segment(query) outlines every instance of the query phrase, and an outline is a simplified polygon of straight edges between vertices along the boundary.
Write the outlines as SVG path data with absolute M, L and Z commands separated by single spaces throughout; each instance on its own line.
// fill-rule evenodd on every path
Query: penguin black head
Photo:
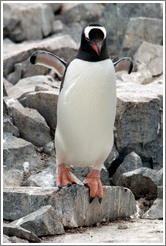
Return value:
M 87 26 L 83 29 L 83 30 L 81 38 L 81 44 L 78 53 L 77 58 L 88 61 L 99 61 L 107 59 L 108 57 L 106 45 L 106 29 L 102 26 L 98 24 L 92 24 Z

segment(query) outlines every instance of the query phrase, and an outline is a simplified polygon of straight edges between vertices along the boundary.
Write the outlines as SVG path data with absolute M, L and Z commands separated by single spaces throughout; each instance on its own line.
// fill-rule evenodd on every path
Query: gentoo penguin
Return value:
M 90 203 L 97 196 L 101 204 L 103 194 L 103 190 L 100 178 L 100 170 L 105 160 L 108 156 L 113 146 L 113 131 L 116 109 L 116 84 L 115 69 L 120 70 L 127 66 L 128 72 L 131 72 L 132 61 L 128 58 L 123 58 L 114 64 L 109 57 L 107 51 L 106 39 L 107 35 L 106 30 L 103 26 L 96 24 L 92 24 L 85 27 L 82 33 L 80 46 L 76 58 L 67 65 L 65 62 L 53 54 L 45 51 L 37 51 L 32 55 L 30 59 L 33 64 L 39 64 L 55 69 L 59 76 L 63 77 L 63 80 L 57 106 L 57 123 L 55 139 L 57 164 L 57 187 L 67 186 L 76 183 L 70 173 L 70 168 L 64 163 L 80 167 L 91 166 L 91 171 L 84 180 L 84 184 L 90 188 Z

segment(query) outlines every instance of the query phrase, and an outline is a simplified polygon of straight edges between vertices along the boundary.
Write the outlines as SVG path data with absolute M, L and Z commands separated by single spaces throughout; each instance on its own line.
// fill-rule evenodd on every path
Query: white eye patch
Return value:
M 84 31 L 84 33 L 86 38 L 89 39 L 89 34 L 92 29 L 98 29 L 102 31 L 104 35 L 104 40 L 106 37 L 106 29 L 104 27 L 96 26 L 87 26 Z

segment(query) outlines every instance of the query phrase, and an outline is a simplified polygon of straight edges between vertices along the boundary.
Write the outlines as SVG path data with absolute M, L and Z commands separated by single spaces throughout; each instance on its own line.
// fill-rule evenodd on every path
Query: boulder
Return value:
M 97 222 L 108 221 L 114 219 L 120 218 L 124 218 L 128 217 L 135 212 L 136 206 L 134 197 L 131 191 L 126 188 L 120 187 L 116 187 L 104 186 L 104 194 L 103 199 L 101 205 L 96 197 L 89 205 L 89 189 L 83 186 L 79 185 L 73 185 L 70 187 L 65 187 L 58 191 L 58 188 L 42 187 L 16 187 L 11 190 L 11 188 L 4 188 L 4 200 L 3 205 L 4 219 L 11 220 L 15 220 L 27 215 L 33 212 L 43 206 L 50 205 L 54 208 L 56 212 L 62 216 L 62 223 L 64 227 L 71 228 L 81 226 L 88 226 L 96 224 Z
M 25 40 L 37 40 L 49 35 L 52 31 L 52 23 L 54 18 L 53 13 L 49 5 L 41 3 L 4 3 L 3 15 L 4 23 L 3 21 L 4 36 L 9 38 L 15 42 L 21 42 Z
M 160 44 L 161 46 L 163 39 L 163 22 L 161 19 L 142 17 L 137 17 L 133 18 L 130 18 L 129 22 L 128 23 L 123 42 L 121 51 L 120 52 L 120 57 L 127 56 L 132 57 L 135 53 L 143 41 L 144 41 L 155 44 Z
M 142 217 L 144 219 L 163 219 L 163 199 L 157 198 L 154 202 L 153 204 L 148 211 L 145 212 Z
M 82 24 L 83 26 L 90 23 L 96 23 L 100 17 L 102 13 L 104 7 L 103 6 L 101 3 L 83 3 L 73 4 L 65 3 L 67 4 L 63 5 L 61 18 L 63 22 L 70 26 L 71 25 L 74 23 L 78 22 Z
M 50 133 L 50 129 L 47 124 L 44 118 L 39 114 L 37 110 L 33 109 L 25 108 L 16 100 L 10 99 L 6 101 L 7 105 L 9 113 L 9 114 L 12 118 L 15 126 L 19 129 L 20 135 L 22 138 L 32 143 L 37 146 L 42 146 L 47 143 L 50 142 L 51 138 Z
M 139 3 L 110 3 L 106 4 L 105 8 L 101 17 L 99 20 L 100 23 L 106 27 L 107 31 L 107 35 L 108 49 L 109 55 L 116 58 L 119 57 L 123 56 L 121 50 L 124 38 L 125 33 L 128 25 L 129 25 L 128 22 L 131 17 L 149 17 L 153 18 L 162 19 L 163 14 L 162 5 L 159 3 L 143 3 L 145 4 Z M 139 32 L 137 30 L 133 30 L 134 34 L 136 31 L 136 37 Z M 151 28 L 149 28 L 148 33 L 152 30 L 153 30 L 153 26 L 151 30 Z M 162 28 L 159 32 L 160 33 L 162 32 Z M 129 48 L 132 49 L 131 45 Z M 132 35 L 132 33 L 129 34 Z M 158 34 L 155 35 L 158 36 Z M 126 37 L 127 39 L 127 34 Z
M 39 157 L 36 152 L 34 147 L 31 143 L 20 138 L 15 137 L 8 133 L 9 134 L 5 133 L 7 134 L 4 134 L 3 145 L 3 163 L 8 169 L 12 168 L 16 169 L 23 170 L 23 163 L 27 161 L 30 163 L 30 170 L 32 171 L 36 171 L 41 169 L 42 167 L 42 163 Z
M 125 82 L 117 80 L 117 108 L 115 124 L 116 129 L 115 140 L 116 146 L 119 153 L 121 153 L 125 148 L 127 149 L 126 154 L 134 151 L 142 157 L 140 158 L 145 158 L 148 162 L 150 167 L 151 158 L 156 167 L 158 166 L 162 166 L 162 155 L 158 154 L 162 152 L 162 107 L 163 87 L 162 83 L 155 82 L 145 85 L 132 83 L 132 79 L 128 76 L 129 80 Z M 151 148 L 155 146 L 158 148 Z M 145 161 L 142 159 L 143 163 Z M 157 143 L 160 142 L 160 144 Z
M 33 243 L 39 243 L 41 242 L 40 238 L 35 235 L 34 233 L 27 230 L 21 227 L 17 226 L 13 226 L 9 224 L 4 223 L 3 226 L 3 233 L 6 235 L 11 236 L 9 237 L 15 236 L 20 238 L 25 239 Z
M 57 118 L 57 114 L 56 110 L 57 108 L 57 104 L 59 93 L 59 91 L 57 90 L 54 90 L 50 91 L 39 91 L 30 93 L 26 95 L 25 104 L 30 108 L 36 109 L 45 119 L 47 123 L 50 127 L 54 129 L 56 128 Z
M 143 66 L 145 70 L 149 70 L 152 75 L 153 76 L 157 76 L 162 74 L 163 72 L 163 46 L 149 43 L 144 41 L 140 46 L 134 56 L 135 64 L 137 65 L 137 69 L 140 70 Z
M 63 234 L 65 232 L 63 227 L 62 222 L 61 224 L 62 219 L 59 214 L 55 211 L 51 205 L 47 205 L 42 207 L 28 215 L 21 218 L 10 223 L 10 225 L 15 226 L 19 226 L 27 230 L 32 232 L 39 237 L 43 236 L 47 236 L 59 234 Z
M 115 173 L 111 178 L 111 182 L 115 185 L 117 185 L 120 178 L 122 174 L 139 168 L 143 167 L 142 161 L 139 155 L 138 156 L 135 152 L 131 152 L 131 153 L 127 155 L 124 159 L 124 160 L 117 169 Z
M 157 187 L 162 185 L 163 183 L 163 171 L 162 169 L 160 170 L 159 171 L 150 169 L 151 168 L 141 167 L 143 168 L 139 168 L 133 171 L 127 172 L 122 174 L 117 184 L 128 188 L 132 191 L 136 198 L 137 199 L 141 197 L 147 197 L 148 200 L 156 199 L 157 197 Z

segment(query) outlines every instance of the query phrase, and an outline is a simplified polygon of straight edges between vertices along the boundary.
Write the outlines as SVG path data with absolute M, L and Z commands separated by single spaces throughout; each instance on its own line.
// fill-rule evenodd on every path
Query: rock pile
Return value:
M 4 66 L 3 95 L 3 131 L 4 135 L 3 146 L 3 158 L 4 170 L 3 174 L 4 190 L 4 219 L 14 222 L 4 224 L 4 234 L 10 237 L 4 236 L 4 242 L 12 240 L 18 242 L 17 237 L 24 241 L 40 242 L 40 236 L 64 233 L 66 228 L 70 227 L 87 226 L 100 222 L 118 218 L 128 217 L 137 210 L 136 216 L 151 219 L 162 219 L 163 191 L 162 175 L 163 159 L 163 76 L 162 15 L 162 3 L 156 3 L 113 3 L 24 3 L 20 4 L 14 3 L 4 3 L 3 22 L 4 35 L 3 58 Z M 109 53 L 113 60 L 125 56 L 130 56 L 134 61 L 134 71 L 130 74 L 117 74 L 117 109 L 114 136 L 114 146 L 101 171 L 101 179 L 104 186 L 104 198 L 101 206 L 95 199 L 92 204 L 88 204 L 88 190 L 82 185 L 82 181 L 90 170 L 88 167 L 84 169 L 72 167 L 71 171 L 79 185 L 74 186 L 57 191 L 56 184 L 56 157 L 54 149 L 54 134 L 56 126 L 56 110 L 60 84 L 59 78 L 54 72 L 41 66 L 34 66 L 30 64 L 29 57 L 36 49 L 44 49 L 54 53 L 68 62 L 75 56 L 79 45 L 81 32 L 84 25 L 96 22 L 102 24 L 106 27 L 107 31 Z M 128 187 L 129 189 L 120 186 Z

